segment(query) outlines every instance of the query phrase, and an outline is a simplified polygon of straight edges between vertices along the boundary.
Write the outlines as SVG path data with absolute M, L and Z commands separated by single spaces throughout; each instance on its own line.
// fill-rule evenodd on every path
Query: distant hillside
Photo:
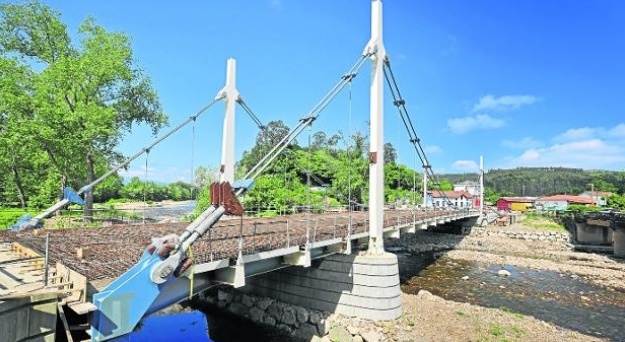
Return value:
M 575 194 L 591 189 L 591 182 L 596 190 L 615 191 L 622 194 L 625 192 L 625 172 L 619 171 L 586 170 L 580 169 L 556 167 L 550 168 L 527 168 L 505 169 L 493 169 L 485 173 L 485 187 L 489 187 L 499 193 L 506 193 L 517 196 L 540 196 L 560 193 Z M 442 174 L 440 178 L 456 183 L 466 180 L 478 181 L 478 176 L 475 172 L 468 174 Z

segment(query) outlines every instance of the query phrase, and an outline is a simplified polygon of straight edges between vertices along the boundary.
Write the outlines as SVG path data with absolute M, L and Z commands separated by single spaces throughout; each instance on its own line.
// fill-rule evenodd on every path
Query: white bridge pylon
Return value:
M 372 1 L 371 24 L 371 37 L 364 50 L 363 55 L 370 55 L 372 66 L 370 90 L 370 144 L 369 167 L 369 213 L 370 231 L 368 251 L 368 255 L 381 255 L 385 253 L 384 247 L 383 230 L 384 176 L 384 142 L 383 138 L 384 102 L 384 65 L 388 58 L 383 43 L 383 19 L 382 2 L 378 0 Z
M 240 95 L 236 87 L 236 60 L 230 57 L 227 62 L 226 85 L 218 93 L 215 99 L 218 100 L 223 99 L 225 102 L 225 113 L 223 129 L 222 144 L 222 153 L 220 169 L 220 183 L 226 182 L 234 184 L 234 173 L 235 155 L 234 146 L 235 124 L 235 112 L 236 104 L 240 99 Z

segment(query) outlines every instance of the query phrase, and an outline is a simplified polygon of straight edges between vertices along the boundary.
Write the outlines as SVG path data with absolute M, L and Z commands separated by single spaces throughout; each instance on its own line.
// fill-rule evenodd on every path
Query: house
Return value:
M 547 210 L 560 211 L 565 210 L 572 204 L 584 205 L 588 206 L 593 203 L 593 199 L 588 197 L 571 195 L 554 195 L 540 198 L 535 201 L 535 206 L 543 210 Z
M 472 181 L 464 181 L 454 185 L 453 190 L 458 192 L 463 191 L 468 192 L 470 195 L 475 196 L 479 196 L 480 191 L 480 187 L 479 183 Z
M 525 212 L 534 206 L 535 198 L 529 197 L 502 197 L 496 201 L 496 205 L 498 210 L 507 211 L 514 211 Z
M 602 207 L 607 206 L 607 199 L 614 194 L 612 192 L 600 191 L 586 191 L 578 195 L 580 196 L 590 198 L 593 200 L 594 205 Z
M 469 192 L 463 191 L 442 191 L 434 190 L 432 191 L 428 191 L 428 197 L 431 196 L 432 202 L 434 208 L 441 208 L 454 207 L 462 209 L 463 208 L 473 208 L 473 196 Z

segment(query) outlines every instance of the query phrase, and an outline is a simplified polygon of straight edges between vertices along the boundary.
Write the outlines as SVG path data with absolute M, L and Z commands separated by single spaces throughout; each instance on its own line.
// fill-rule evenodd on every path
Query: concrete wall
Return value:
M 590 225 L 585 222 L 575 222 L 576 230 L 576 242 L 580 244 L 595 245 L 612 245 L 613 237 L 613 231 L 609 227 L 594 225 Z
M 0 341 L 5 342 L 25 341 L 32 342 L 38 341 L 55 342 L 55 336 L 57 317 L 57 295 L 53 293 L 39 294 L 9 299 L 0 302 Z
M 374 257 L 336 254 L 327 257 L 320 261 L 314 261 L 310 268 L 292 266 L 276 271 L 252 277 L 246 280 L 247 284 L 240 290 L 321 311 L 325 311 L 374 320 L 392 320 L 401 316 L 401 295 L 397 255 L 389 254 Z

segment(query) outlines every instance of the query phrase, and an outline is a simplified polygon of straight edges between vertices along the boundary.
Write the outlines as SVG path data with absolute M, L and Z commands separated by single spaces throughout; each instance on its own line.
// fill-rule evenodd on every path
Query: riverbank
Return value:
M 214 305 L 213 325 L 223 318 L 227 326 L 233 319 L 222 316 L 235 314 L 249 318 L 236 325 L 273 327 L 272 333 L 262 337 L 256 329 L 254 336 L 245 335 L 245 329 L 237 329 L 236 338 L 226 331 L 215 338 L 215 342 L 231 342 L 253 337 L 255 341 L 392 341 L 397 342 L 422 341 L 625 341 L 625 261 L 609 256 L 571 251 L 565 231 L 538 229 L 518 224 L 507 227 L 490 227 L 477 229 L 467 236 L 420 231 L 415 234 L 406 234 L 400 239 L 386 239 L 386 246 L 399 255 L 403 313 L 400 319 L 390 322 L 374 322 L 340 316 L 325 312 L 309 311 L 305 314 L 298 315 L 302 308 L 264 298 L 247 297 L 243 294 L 216 294 L 212 301 Z M 314 331 L 325 337 L 312 336 Z M 272 306 L 259 305 L 276 302 Z

